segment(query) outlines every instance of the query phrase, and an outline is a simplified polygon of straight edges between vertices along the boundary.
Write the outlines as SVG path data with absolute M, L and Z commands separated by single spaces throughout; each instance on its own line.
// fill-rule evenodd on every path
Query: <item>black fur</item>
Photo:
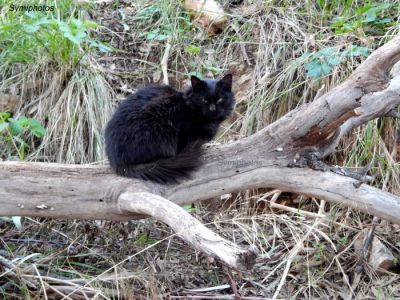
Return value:
M 106 150 L 111 166 L 117 174 L 128 177 L 133 177 L 163 183 L 176 183 L 181 178 L 188 177 L 190 173 L 200 165 L 201 145 L 212 139 L 217 133 L 220 123 L 232 113 L 235 101 L 231 91 L 232 75 L 227 75 L 220 80 L 201 80 L 194 76 L 191 77 L 192 87 L 184 92 L 178 91 L 169 86 L 151 86 L 140 89 L 122 102 L 107 125 L 105 133 Z

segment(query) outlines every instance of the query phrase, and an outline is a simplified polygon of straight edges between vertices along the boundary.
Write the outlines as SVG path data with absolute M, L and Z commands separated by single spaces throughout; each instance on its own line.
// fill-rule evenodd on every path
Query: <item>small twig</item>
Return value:
M 60 247 L 65 247 L 69 245 L 68 243 L 53 241 L 46 241 L 35 239 L 11 239 L 4 238 L 6 239 L 2 239 L 6 242 L 19 243 L 34 243 L 49 244 L 54 245 Z
M 270 207 L 273 208 L 279 209 L 290 212 L 296 214 L 303 215 L 307 217 L 318 218 L 325 218 L 328 217 L 324 214 L 310 212 L 303 210 L 298 209 L 290 207 L 280 204 L 274 202 L 270 202 Z
M 239 45 L 244 59 L 249 66 L 253 65 L 252 64 L 247 54 L 245 47 L 243 43 L 240 43 Z M 242 37 L 238 28 L 237 24 L 233 23 L 232 22 L 231 26 L 235 31 L 237 36 L 242 40 Z
M 49 289 L 50 289 L 56 293 L 59 294 L 66 295 L 61 299 L 83 299 L 87 300 L 90 299 L 99 299 L 94 296 L 98 294 L 99 294 L 98 291 L 93 288 L 91 288 L 85 287 L 84 289 L 76 290 L 75 287 L 67 285 L 68 286 L 63 286 L 59 285 L 61 286 L 49 286 L 48 290 Z M 107 292 L 113 296 L 112 290 L 108 289 Z M 69 297 L 72 296 L 74 297 Z
M 61 296 L 63 300 L 76 300 L 74 299 L 73 299 L 60 291 L 54 287 L 50 285 L 49 285 L 48 289 L 53 291 L 55 293 Z
M 314 96 L 314 101 L 316 100 L 325 94 L 324 88 L 325 90 L 325 84 L 323 84 L 317 92 L 315 98 Z
M 305 216 L 305 217 L 320 218 L 327 218 L 329 217 L 325 214 L 321 213 L 324 209 L 326 201 L 325 200 L 321 200 L 321 205 L 318 213 L 315 213 L 290 207 L 280 204 L 276 203 L 276 201 L 281 192 L 281 191 L 277 190 L 273 190 L 265 194 L 260 198 L 256 202 L 263 201 L 268 201 L 265 199 L 272 195 L 274 195 L 270 201 L 269 199 L 270 208 L 274 208 Z M 332 220 L 329 221 L 333 224 L 352 230 L 356 230 L 355 229 L 342 223 L 337 222 Z M 271 260 L 273 260 L 272 258 L 271 256 Z
M 358 188 L 364 183 L 369 183 L 373 181 L 374 177 L 372 176 L 366 175 L 369 170 L 370 170 L 371 164 L 369 164 L 369 165 L 362 169 L 358 171 L 353 171 L 349 169 L 342 167 L 338 166 L 334 166 L 330 167 L 330 171 L 337 174 L 352 178 L 358 180 L 358 182 L 353 184 L 356 188 Z
M 167 85 L 169 84 L 168 75 L 168 61 L 170 53 L 171 46 L 170 42 L 167 42 L 163 57 L 162 58 L 161 62 L 161 66 L 163 74 L 163 82 L 166 86 Z
M 318 215 L 325 215 L 324 212 L 325 212 L 325 208 L 326 202 L 325 200 L 321 200 L 318 211 Z
M 274 208 L 279 209 L 297 214 L 298 214 L 310 217 L 319 218 L 326 218 L 326 216 L 327 215 L 319 213 L 314 213 L 298 209 L 286 206 L 287 205 L 284 205 L 276 203 L 277 198 L 281 195 L 282 191 L 276 190 L 275 189 L 275 193 L 273 196 L 270 201 L 270 208 Z
M 36 289 L 37 288 L 36 285 L 23 277 L 25 275 L 20 276 L 20 272 L 13 270 L 18 270 L 18 266 L 16 265 L 12 262 L 1 256 L 0 257 L 0 264 L 4 264 L 6 271 L 0 274 L 0 278 L 6 275 L 11 276 L 12 276 L 19 279 L 20 280 L 30 288 L 32 289 Z M 6 286 L 4 285 L 0 287 L 3 288 Z
M 203 288 L 189 289 L 184 290 L 184 292 L 190 293 L 193 292 L 199 293 L 200 292 L 206 292 L 222 290 L 227 289 L 231 287 L 229 284 L 223 284 L 223 285 L 208 287 Z
M 16 267 L 12 262 L 5 258 L 1 256 L 0 257 L 0 264 L 4 265 L 6 269 L 7 268 L 11 270 L 16 268 Z M 0 275 L 3 276 L 6 274 L 4 273 L 2 274 Z
M 48 300 L 46 289 L 45 285 L 42 279 L 42 277 L 39 271 L 36 266 L 36 264 L 33 264 L 33 267 L 38 277 L 43 290 L 43 293 L 46 300 Z
M 235 300 L 241 299 L 241 296 L 238 290 L 236 282 L 233 279 L 231 275 L 231 270 L 227 267 L 224 266 L 223 268 L 227 277 L 228 277 L 229 283 L 232 290 L 235 296 Z
M 235 295 L 217 294 L 200 295 L 186 294 L 186 292 L 184 296 L 171 296 L 168 298 L 173 299 L 209 299 L 228 300 L 235 300 L 237 299 Z M 241 297 L 240 300 L 270 300 L 273 298 L 258 297 L 254 297 L 248 296 L 250 297 Z
M 303 244 L 306 239 L 308 239 L 309 236 L 314 229 L 315 228 L 320 224 L 321 220 L 322 219 L 317 219 L 306 234 L 304 236 L 296 245 L 291 251 L 287 260 L 285 268 L 278 286 L 273 296 L 273 299 L 277 299 L 278 296 L 285 282 L 289 272 L 291 264 L 296 255 L 300 252 L 303 247 Z
M 362 250 L 362 252 L 357 263 L 357 265 L 355 269 L 355 273 L 360 273 L 364 272 L 365 268 L 365 264 L 368 260 L 368 257 L 370 252 L 370 248 L 372 244 L 374 233 L 376 227 L 379 223 L 380 219 L 378 217 L 374 217 L 370 228 L 364 239 Z
M 374 217 L 373 219 L 371 228 L 369 230 L 366 238 L 363 245 L 363 255 L 366 259 L 367 258 L 369 250 L 370 247 L 374 236 L 375 229 L 378 224 L 380 219 L 378 217 Z

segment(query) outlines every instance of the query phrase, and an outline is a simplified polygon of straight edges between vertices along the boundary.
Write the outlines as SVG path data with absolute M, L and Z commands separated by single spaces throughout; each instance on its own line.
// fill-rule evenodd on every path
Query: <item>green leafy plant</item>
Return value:
M 351 32 L 359 28 L 363 28 L 365 30 L 374 32 L 379 31 L 380 33 L 384 33 L 387 26 L 391 26 L 394 22 L 396 12 L 390 9 L 395 8 L 393 3 L 377 3 L 370 3 L 362 7 L 355 10 L 354 14 L 352 14 L 351 10 L 347 10 L 343 15 L 338 17 L 332 22 L 332 27 L 338 35 L 339 34 Z
M 338 241 L 340 245 L 344 247 L 348 245 L 348 238 L 347 236 L 343 236 L 339 238 Z
M 186 204 L 181 207 L 183 208 L 189 213 L 194 213 L 198 212 L 198 209 L 191 204 Z
M 201 52 L 201 47 L 200 47 L 193 45 L 189 45 L 185 47 L 185 52 L 187 52 L 189 54 L 195 55 L 199 55 Z
M 142 232 L 136 240 L 135 243 L 138 245 L 151 245 L 157 242 L 157 240 L 151 239 L 150 238 L 148 233 L 144 232 L 143 234 Z
M 204 78 L 203 74 L 201 72 L 193 71 L 189 73 L 189 76 L 194 76 L 198 77 L 198 78 L 203 80 Z
M 22 161 L 25 157 L 26 151 L 29 147 L 27 141 L 31 137 L 42 138 L 46 133 L 45 129 L 37 120 L 23 116 L 16 118 L 12 118 L 10 114 L 6 112 L 0 112 L 0 143 L 5 144 L 9 148 L 13 149 L 18 155 Z
M 210 72 L 215 76 L 220 74 L 223 70 L 221 68 L 210 65 L 205 65 L 202 67 L 206 70 Z
M 162 15 L 162 7 L 158 5 L 154 4 L 155 5 L 150 5 L 146 7 L 145 7 L 138 12 L 136 18 L 137 20 L 146 21 L 153 21 L 159 19 Z
M 145 32 L 141 35 L 143 36 L 148 40 L 153 40 L 162 41 L 170 39 L 173 34 L 172 30 L 170 27 L 166 26 L 161 26 L 161 27 L 153 29 L 153 30 L 146 32 Z
M 156 25 L 146 29 L 141 35 L 142 36 L 149 40 L 161 41 L 178 39 L 183 33 L 190 31 L 191 25 L 190 17 L 187 12 L 175 7 L 167 2 L 161 1 L 157 1 L 155 4 L 145 7 L 137 13 L 136 19 L 144 24 L 154 24 L 154 21 L 159 20 Z
M 369 55 L 371 51 L 369 48 L 352 45 L 345 49 L 346 50 L 341 51 L 339 47 L 330 47 L 324 48 L 316 52 L 312 53 L 305 53 L 301 58 L 308 61 L 305 65 L 307 72 L 307 76 L 311 78 L 318 78 L 327 75 L 331 73 L 334 67 L 340 65 L 344 60 L 348 58 L 352 58 L 361 56 L 365 57 Z
M 21 63 L 30 63 L 37 62 L 38 57 L 46 57 L 57 62 L 62 62 L 73 66 L 77 64 L 84 55 L 89 51 L 93 49 L 105 52 L 112 51 L 113 48 L 101 42 L 96 40 L 90 36 L 90 29 L 99 28 L 96 23 L 89 21 L 81 21 L 80 19 L 71 17 L 65 20 L 61 20 L 43 12 L 28 12 L 24 13 L 8 12 L 0 21 L 0 48 L 4 49 L 0 54 L 0 60 L 10 64 Z
M 315 243 L 312 244 L 315 249 L 316 247 L 316 252 L 314 253 L 313 258 L 316 260 L 321 260 L 325 254 L 325 253 L 327 250 L 327 248 L 325 244 L 315 242 Z

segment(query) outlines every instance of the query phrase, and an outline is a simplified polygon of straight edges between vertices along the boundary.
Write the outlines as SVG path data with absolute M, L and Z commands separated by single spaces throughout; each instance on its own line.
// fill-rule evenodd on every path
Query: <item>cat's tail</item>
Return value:
M 173 157 L 158 160 L 150 163 L 137 165 L 125 166 L 116 170 L 117 174 L 127 177 L 136 178 L 147 180 L 163 184 L 170 184 L 179 183 L 180 179 L 189 178 L 191 172 L 197 169 L 201 164 L 201 160 L 200 158 L 203 152 L 202 145 L 204 142 L 199 141 L 192 144 L 180 153 Z

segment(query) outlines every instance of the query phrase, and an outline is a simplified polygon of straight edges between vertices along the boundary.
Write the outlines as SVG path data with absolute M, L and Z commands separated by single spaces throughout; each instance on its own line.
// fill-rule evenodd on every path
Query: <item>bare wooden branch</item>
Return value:
M 0 215 L 14 215 L 62 218 L 124 220 L 143 218 L 143 213 L 139 211 L 135 214 L 122 210 L 119 203 L 120 195 L 126 192 L 147 192 L 161 196 L 179 205 L 207 199 L 223 194 L 241 190 L 262 187 L 269 187 L 311 196 L 358 209 L 362 211 L 396 223 L 400 224 L 400 198 L 391 194 L 364 184 L 358 187 L 357 180 L 329 172 L 316 171 L 304 168 L 290 168 L 264 165 L 260 159 L 257 164 L 245 167 L 237 167 L 233 162 L 246 164 L 249 159 L 245 156 L 232 161 L 228 158 L 213 165 L 209 163 L 207 171 L 200 170 L 194 174 L 194 178 L 178 185 L 164 186 L 124 178 L 113 175 L 107 167 L 35 163 L 13 162 L 6 162 L 0 163 Z M 218 155 L 219 151 L 213 150 L 214 154 Z
M 170 42 L 167 42 L 165 49 L 164 54 L 161 61 L 161 65 L 163 76 L 163 82 L 166 86 L 167 85 L 169 84 L 168 73 L 168 61 L 170 54 L 171 46 Z
M 192 178 L 176 185 L 163 186 L 153 183 L 119 177 L 113 174 L 107 166 L 84 166 L 40 163 L 10 162 L 0 162 L 0 216 L 15 215 L 83 219 L 125 220 L 144 217 L 150 215 L 163 220 L 177 230 L 179 235 L 194 245 L 234 266 L 238 266 L 243 250 L 210 234 L 208 243 L 203 234 L 208 230 L 192 220 L 183 218 L 186 223 L 191 224 L 186 231 L 180 231 L 179 220 L 171 216 L 180 210 L 165 198 L 179 205 L 245 189 L 269 187 L 311 196 L 342 204 L 393 222 L 400 225 L 400 198 L 394 195 L 369 186 L 357 180 L 327 171 L 317 171 L 307 168 L 290 168 L 294 161 L 316 150 L 322 157 L 331 153 L 342 136 L 354 128 L 396 109 L 400 102 L 400 75 L 394 73 L 393 79 L 387 76 L 391 68 L 400 58 L 400 35 L 377 50 L 344 82 L 329 92 L 321 95 L 315 100 L 292 111 L 277 121 L 251 136 L 229 144 L 213 147 L 207 150 L 203 157 L 203 166 L 193 174 Z M 202 236 L 203 244 L 196 243 L 197 236 Z M 151 198 L 150 203 L 159 203 L 154 208 L 145 201 Z M 219 248 L 215 249 L 214 245 L 226 245 Z
M 385 90 L 367 94 L 359 99 L 360 106 L 354 109 L 354 116 L 346 120 L 340 127 L 337 134 L 331 142 L 331 143 L 324 151 L 324 156 L 325 156 L 333 152 L 342 137 L 348 133 L 353 129 L 371 120 L 381 116 L 387 116 L 399 106 L 400 102 L 400 75 L 398 75 L 389 81 L 388 86 Z
M 294 110 L 256 134 L 253 139 L 263 136 L 267 139 L 275 141 L 271 147 L 278 147 L 293 146 L 301 148 L 300 153 L 312 147 L 321 150 L 326 157 L 334 148 L 330 147 L 335 139 L 339 127 L 348 120 L 359 116 L 363 112 L 364 117 L 357 122 L 357 126 L 379 116 L 384 116 L 387 111 L 381 105 L 385 106 L 387 101 L 393 107 L 397 107 L 400 103 L 399 93 L 400 89 L 398 79 L 393 78 L 392 83 L 387 75 L 393 66 L 400 58 L 400 35 L 398 35 L 389 42 L 372 53 L 353 73 L 347 80 L 311 103 Z M 361 106 L 361 111 L 354 110 Z M 330 151 L 324 150 L 326 147 Z
M 204 252 L 210 256 L 214 257 L 228 265 L 237 269 L 251 269 L 254 265 L 256 254 L 253 250 L 245 250 L 237 246 L 233 243 L 221 237 L 206 227 L 182 208 L 162 197 L 152 194 L 144 192 L 125 192 L 120 195 L 118 200 L 121 211 L 132 213 L 142 213 L 156 218 L 169 225 L 176 233 L 179 236 L 190 243 L 197 249 Z

